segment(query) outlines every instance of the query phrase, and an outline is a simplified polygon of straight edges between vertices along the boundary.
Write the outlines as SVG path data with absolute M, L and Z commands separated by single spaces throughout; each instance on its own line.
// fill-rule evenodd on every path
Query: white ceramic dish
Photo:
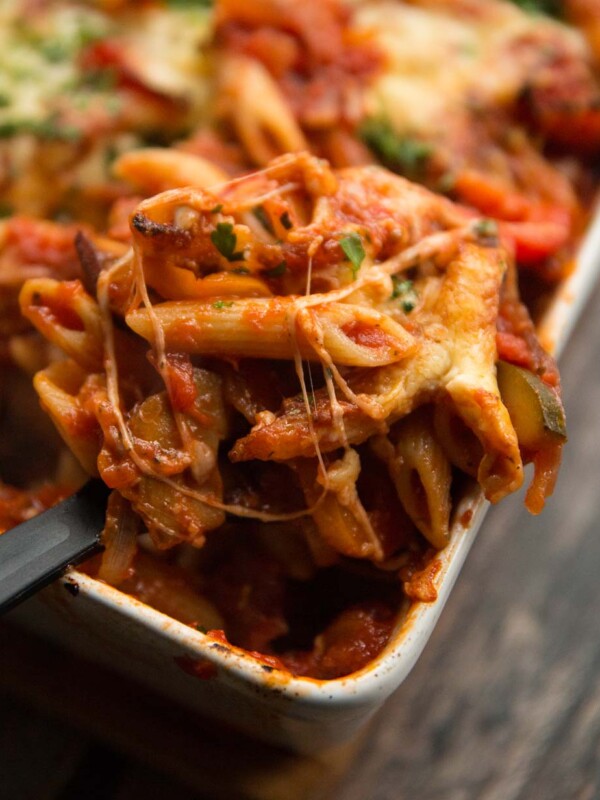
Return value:
M 437 557 L 442 564 L 437 576 L 438 598 L 433 604 L 413 603 L 400 614 L 397 627 L 385 651 L 364 670 L 333 682 L 292 677 L 254 659 L 237 648 L 226 646 L 75 570 L 11 613 L 11 618 L 39 635 L 52 639 L 80 655 L 132 677 L 182 705 L 225 722 L 260 739 L 306 753 L 341 743 L 356 733 L 406 677 L 422 651 L 433 630 L 489 506 L 476 487 L 461 502 L 455 513 L 455 520 L 470 518 L 468 525 L 454 524 L 450 545 Z M 566 342 L 600 272 L 600 214 L 596 216 L 581 249 L 574 272 L 562 286 L 539 328 L 544 344 L 558 354 Z

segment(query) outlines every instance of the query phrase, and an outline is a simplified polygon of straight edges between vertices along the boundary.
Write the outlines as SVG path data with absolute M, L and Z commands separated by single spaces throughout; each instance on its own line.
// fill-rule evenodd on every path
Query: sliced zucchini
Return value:
M 537 450 L 553 442 L 566 440 L 566 422 L 564 410 L 559 397 L 535 374 L 527 370 L 504 361 L 498 361 L 497 366 L 497 379 L 502 400 L 507 409 L 516 432 L 520 446 L 529 450 Z

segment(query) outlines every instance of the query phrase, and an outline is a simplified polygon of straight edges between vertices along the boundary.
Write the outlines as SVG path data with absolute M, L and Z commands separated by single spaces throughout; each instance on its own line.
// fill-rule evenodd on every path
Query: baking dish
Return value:
M 439 596 L 434 603 L 407 602 L 399 614 L 396 629 L 383 653 L 361 671 L 340 679 L 325 681 L 293 677 L 235 647 L 226 645 L 174 620 L 115 589 L 75 570 L 8 615 L 18 624 L 100 664 L 130 676 L 185 707 L 221 721 L 262 740 L 306 754 L 351 739 L 407 676 L 428 640 L 489 507 L 477 486 L 468 489 L 456 507 L 450 544 L 435 557 L 441 562 L 436 581 Z M 560 353 L 591 291 L 600 269 L 600 214 L 596 216 L 581 247 L 574 270 L 560 288 L 540 324 L 540 339 L 556 356 Z

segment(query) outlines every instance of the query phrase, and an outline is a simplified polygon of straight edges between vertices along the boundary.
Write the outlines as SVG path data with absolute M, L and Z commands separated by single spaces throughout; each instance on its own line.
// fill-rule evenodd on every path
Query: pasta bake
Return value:
M 333 679 L 361 669 L 383 650 L 406 604 L 436 600 L 437 557 L 458 525 L 469 526 L 456 510 L 467 488 L 476 483 L 493 504 L 528 483 L 525 504 L 539 514 L 555 484 L 567 431 L 556 364 L 539 343 L 532 319 L 568 271 L 594 186 L 591 166 L 600 146 L 600 103 L 595 32 L 584 3 L 559 3 L 561 20 L 530 13 L 505 0 L 370 0 L 307 2 L 127 3 L 39 2 L 25 26 L 12 3 L 0 4 L 8 68 L 0 77 L 0 136 L 5 173 L 0 190 L 6 213 L 0 229 L 0 357 L 5 375 L 25 397 L 22 375 L 31 376 L 41 403 L 75 460 L 47 433 L 50 485 L 19 479 L 0 493 L 0 525 L 7 528 L 64 495 L 87 475 L 102 479 L 111 489 L 101 554 L 85 570 L 217 640 L 243 648 L 268 664 L 311 678 Z M 0 454 L 8 464 L 30 424 L 12 424 L 17 408 L 5 415 L 14 449 Z
M 68 356 L 37 373 L 34 382 L 46 411 L 89 474 L 98 474 L 112 489 L 99 576 L 112 583 L 127 582 L 142 529 L 159 551 L 184 543 L 212 553 L 223 533 L 246 544 L 257 536 L 266 565 L 282 559 L 296 581 L 323 566 L 343 572 L 365 563 L 363 579 L 377 585 L 377 573 L 403 575 L 406 594 L 427 601 L 436 596 L 433 582 L 422 577 L 432 549 L 446 546 L 452 515 L 453 468 L 476 479 L 493 503 L 523 483 L 523 458 L 536 467 L 526 502 L 537 513 L 553 486 L 565 433 L 554 364 L 535 342 L 532 326 L 523 329 L 524 308 L 515 297 L 514 262 L 495 224 L 375 165 L 334 171 L 325 162 L 304 153 L 277 158 L 263 170 L 212 189 L 173 189 L 142 202 L 131 217 L 133 245 L 120 255 L 79 236 L 87 289 L 80 280 L 29 279 L 20 294 L 21 311 L 41 333 Z M 314 648 L 307 653 L 277 649 L 287 633 L 285 619 L 236 633 L 234 617 L 224 624 L 234 640 L 320 678 L 362 667 L 362 662 Z M 501 358 L 507 371 L 506 404 L 516 401 L 515 375 L 526 371 L 533 390 L 526 402 L 527 436 L 522 442 L 497 385 L 496 364 Z M 340 617 L 356 614 L 378 644 L 394 616 L 389 598 L 351 606 Z M 221 612 L 209 586 L 199 624 L 212 629 Z M 508 348 L 499 331 L 499 318 L 511 329 Z M 526 368 L 515 362 L 514 339 L 518 339 Z M 535 405 L 547 417 L 538 425 L 532 422 Z

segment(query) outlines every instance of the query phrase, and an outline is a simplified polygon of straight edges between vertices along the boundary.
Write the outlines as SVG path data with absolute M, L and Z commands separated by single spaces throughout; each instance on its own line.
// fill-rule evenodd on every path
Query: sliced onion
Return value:
M 103 543 L 105 547 L 98 576 L 102 580 L 116 587 L 130 575 L 132 566 L 137 550 L 137 536 L 140 527 L 139 519 L 132 509 L 128 501 L 123 498 L 117 491 L 113 491 L 109 497 L 105 528 L 103 534 Z

